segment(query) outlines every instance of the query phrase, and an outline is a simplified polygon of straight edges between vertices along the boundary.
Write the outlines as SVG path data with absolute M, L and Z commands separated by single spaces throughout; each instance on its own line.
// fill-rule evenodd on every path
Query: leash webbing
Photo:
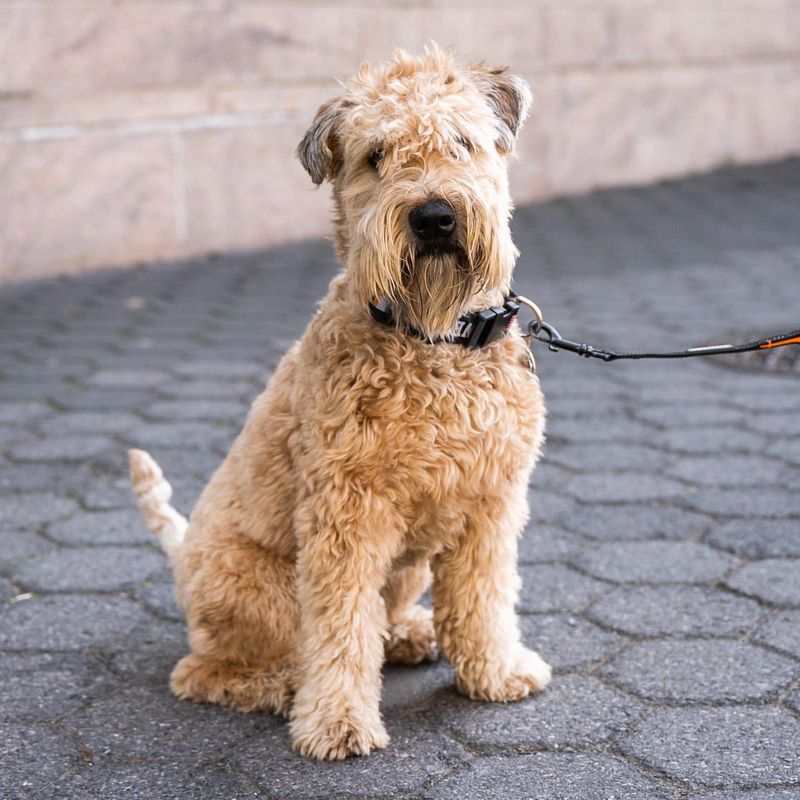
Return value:
M 541 320 L 537 320 L 530 323 L 528 327 L 530 337 L 546 344 L 552 351 L 565 350 L 589 358 L 597 358 L 607 362 L 618 360 L 661 359 L 674 359 L 729 354 L 768 349 L 794 344 L 800 344 L 800 329 L 741 344 L 730 344 L 699 346 L 680 351 L 654 352 L 618 352 L 596 348 L 589 344 L 572 341 L 561 336 L 555 327 Z

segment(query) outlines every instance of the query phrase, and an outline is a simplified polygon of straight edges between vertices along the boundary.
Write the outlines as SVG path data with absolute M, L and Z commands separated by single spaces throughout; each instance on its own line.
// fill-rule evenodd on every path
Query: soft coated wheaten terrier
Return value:
M 131 450 L 132 481 L 149 528 L 158 535 L 173 564 L 178 598 L 188 618 L 190 652 L 175 666 L 170 683 L 177 697 L 290 715 L 293 745 L 301 754 L 333 760 L 388 745 L 379 707 L 383 662 L 417 663 L 443 652 L 454 669 L 458 690 L 477 701 L 513 701 L 544 688 L 550 677 L 549 665 L 522 644 L 514 607 L 519 590 L 515 542 L 528 517 L 526 485 L 542 444 L 545 410 L 508 293 L 517 252 L 511 240 L 507 162 L 531 99 L 526 82 L 502 69 L 462 65 L 434 45 L 420 58 L 399 51 L 385 66 L 362 66 L 340 95 L 321 107 L 297 154 L 315 183 L 332 182 L 337 250 L 344 266 L 300 341 L 289 350 L 251 410 L 243 430 L 201 496 L 188 522 L 168 504 L 171 488 L 150 456 Z M 433 613 L 415 604 L 432 577 Z

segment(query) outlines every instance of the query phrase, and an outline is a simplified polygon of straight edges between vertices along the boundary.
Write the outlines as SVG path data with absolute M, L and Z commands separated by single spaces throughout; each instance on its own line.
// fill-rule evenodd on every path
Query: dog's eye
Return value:
M 461 136 L 456 139 L 458 145 L 466 150 L 471 154 L 474 150 L 473 144 L 465 138 Z
M 381 149 L 376 149 L 371 152 L 368 157 L 369 163 L 373 169 L 377 169 L 380 163 L 384 156 L 384 151 Z

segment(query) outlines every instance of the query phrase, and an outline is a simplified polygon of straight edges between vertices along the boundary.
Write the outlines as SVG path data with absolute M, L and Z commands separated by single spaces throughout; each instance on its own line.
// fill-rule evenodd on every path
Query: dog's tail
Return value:
M 160 467 L 147 452 L 137 449 L 128 450 L 131 485 L 134 491 L 147 528 L 157 537 L 164 551 L 172 562 L 183 542 L 189 521 L 177 511 L 169 502 L 172 496 L 172 487 L 165 478 Z

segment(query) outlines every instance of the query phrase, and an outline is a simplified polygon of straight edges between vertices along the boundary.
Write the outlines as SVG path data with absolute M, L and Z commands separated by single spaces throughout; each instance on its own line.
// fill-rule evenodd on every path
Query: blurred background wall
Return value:
M 327 232 L 328 190 L 314 191 L 292 152 L 319 103 L 336 92 L 335 78 L 346 78 L 362 60 L 383 59 L 395 45 L 418 50 L 431 37 L 467 57 L 511 66 L 531 81 L 537 100 L 512 171 L 516 202 L 616 184 L 645 182 L 728 164 L 760 161 L 800 153 L 800 0 L 463 0 L 303 1 L 255 0 L 0 0 L 0 281 L 230 250 L 250 249 Z

